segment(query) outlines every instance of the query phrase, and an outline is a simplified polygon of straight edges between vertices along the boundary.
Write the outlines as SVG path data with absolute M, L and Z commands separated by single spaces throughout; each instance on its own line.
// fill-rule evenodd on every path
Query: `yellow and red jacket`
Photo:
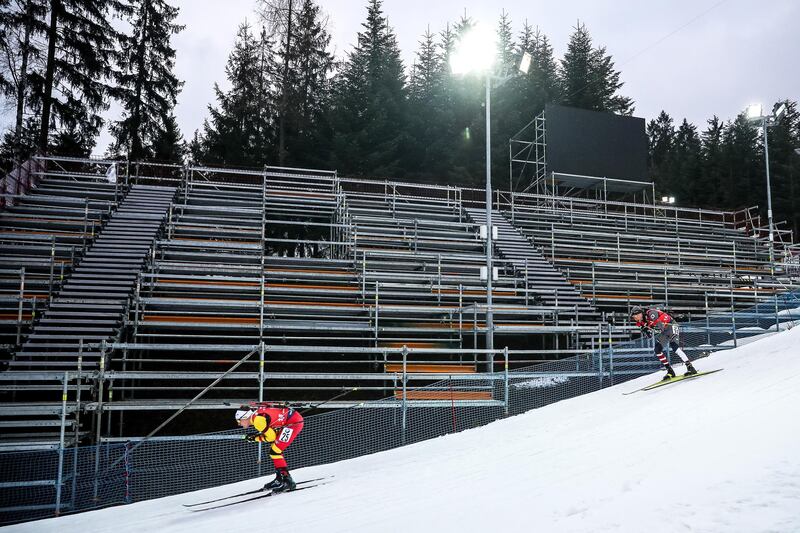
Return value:
M 255 414 L 251 416 L 250 421 L 251 425 L 259 432 L 255 439 L 258 442 L 266 442 L 271 443 L 275 441 L 280 430 L 285 427 L 300 425 L 303 421 L 303 416 L 292 408 L 286 407 L 278 407 L 262 406 L 257 409 Z

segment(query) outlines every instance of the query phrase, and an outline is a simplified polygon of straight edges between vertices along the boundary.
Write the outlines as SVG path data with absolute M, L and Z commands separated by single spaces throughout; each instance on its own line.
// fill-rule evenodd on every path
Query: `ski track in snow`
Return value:
M 335 475 L 331 482 L 306 491 L 200 513 L 190 513 L 182 504 L 220 497 L 261 485 L 262 479 L 92 512 L 7 527 L 3 532 L 116 533 L 141 532 L 204 533 L 253 530 L 294 532 L 481 532 L 494 531 L 671 533 L 676 532 L 800 532 L 800 327 L 695 362 L 698 371 L 724 367 L 723 372 L 629 396 L 621 394 L 659 380 L 659 373 L 474 429 L 390 451 L 338 463 L 292 471 L 296 480 Z M 291 466 L 291 447 L 286 455 Z

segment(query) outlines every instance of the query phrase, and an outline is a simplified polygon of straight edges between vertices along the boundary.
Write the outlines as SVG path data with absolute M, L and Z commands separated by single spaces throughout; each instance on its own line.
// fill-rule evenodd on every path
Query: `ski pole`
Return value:
M 223 379 L 251 357 L 258 350 L 252 350 L 239 361 L 223 374 L 216 379 L 192 399 L 156 428 L 130 449 L 127 453 L 130 454 L 147 441 L 196 401 Z M 106 469 L 104 474 L 121 462 L 124 456 L 119 458 Z
M 358 390 L 358 387 L 353 387 L 347 389 L 343 392 L 332 397 L 320 403 L 311 406 L 299 412 L 301 414 L 303 414 L 316 409 L 324 405 L 355 391 Z

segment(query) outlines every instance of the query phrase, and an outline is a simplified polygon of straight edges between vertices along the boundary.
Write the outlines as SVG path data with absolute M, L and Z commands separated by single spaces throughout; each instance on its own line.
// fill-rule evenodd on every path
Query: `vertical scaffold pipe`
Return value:
M 62 388 L 62 398 L 59 441 L 58 462 L 58 467 L 56 484 L 55 507 L 55 516 L 59 516 L 61 508 L 64 457 L 65 447 L 65 431 L 67 403 L 67 391 L 68 387 L 69 373 L 65 372 L 64 374 Z
M 407 419 L 407 361 L 408 349 L 405 343 L 402 347 L 403 366 L 402 385 L 402 411 L 401 434 L 401 444 L 405 445 L 406 441 Z

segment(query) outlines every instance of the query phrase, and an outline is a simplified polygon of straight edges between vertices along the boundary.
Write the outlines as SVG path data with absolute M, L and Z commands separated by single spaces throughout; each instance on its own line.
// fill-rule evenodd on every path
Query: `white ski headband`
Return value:
M 235 418 L 238 422 L 238 420 L 249 419 L 254 413 L 255 415 L 255 411 L 251 409 L 238 409 L 235 414 Z

